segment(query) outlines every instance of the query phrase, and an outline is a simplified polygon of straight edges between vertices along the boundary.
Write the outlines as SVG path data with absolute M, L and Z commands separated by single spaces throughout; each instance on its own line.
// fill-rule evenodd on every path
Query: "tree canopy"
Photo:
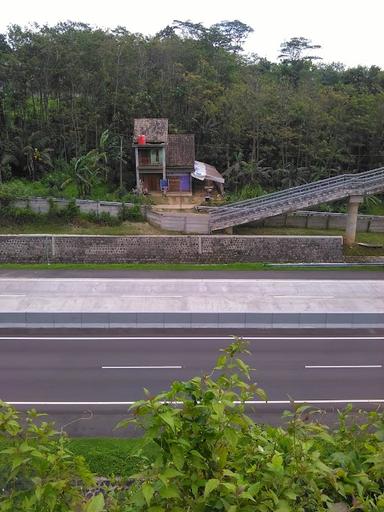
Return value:
M 210 162 L 223 171 L 248 175 L 267 190 L 287 185 L 344 172 L 360 171 L 382 165 L 384 160 L 384 72 L 377 66 L 346 69 L 342 64 L 319 64 L 315 50 L 320 47 L 302 36 L 281 44 L 279 64 L 242 52 L 243 45 L 252 28 L 238 20 L 220 22 L 208 27 L 189 21 L 177 21 L 152 37 L 129 32 L 123 26 L 106 31 L 83 23 L 67 21 L 52 27 L 46 25 L 29 27 L 11 26 L 0 38 L 0 176 L 3 181 L 15 177 L 38 179 L 61 162 L 73 163 L 93 149 L 99 149 L 100 135 L 108 128 L 111 140 L 123 136 L 124 186 L 131 187 L 134 181 L 130 145 L 134 117 L 168 117 L 171 131 L 195 133 L 197 159 Z M 107 178 L 111 186 L 119 183 L 119 160 L 108 155 L 109 170 Z M 240 181 L 233 175 L 232 183 Z

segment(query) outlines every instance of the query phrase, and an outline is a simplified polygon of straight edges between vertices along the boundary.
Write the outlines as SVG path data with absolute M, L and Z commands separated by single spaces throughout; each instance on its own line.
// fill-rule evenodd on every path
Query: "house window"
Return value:
M 140 150 L 139 155 L 139 165 L 146 166 L 157 166 L 162 165 L 163 161 L 163 149 L 159 148 L 152 148 L 150 149 Z
M 155 148 L 157 149 L 151 149 L 150 152 L 150 161 L 151 165 L 162 164 L 162 155 L 163 151 L 159 149 Z

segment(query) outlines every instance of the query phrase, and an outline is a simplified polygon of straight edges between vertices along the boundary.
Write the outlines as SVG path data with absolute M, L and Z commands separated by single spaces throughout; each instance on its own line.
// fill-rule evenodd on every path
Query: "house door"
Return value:
M 160 192 L 160 180 L 162 176 L 163 175 L 157 174 L 142 174 L 141 178 L 143 182 L 143 189 L 147 189 L 149 193 L 150 192 Z
M 169 192 L 179 192 L 180 190 L 180 177 L 178 176 L 170 175 L 168 176 L 169 184 Z
M 168 176 L 169 182 L 169 192 L 190 192 L 190 176 L 189 174 L 186 174 L 182 175 L 170 175 Z

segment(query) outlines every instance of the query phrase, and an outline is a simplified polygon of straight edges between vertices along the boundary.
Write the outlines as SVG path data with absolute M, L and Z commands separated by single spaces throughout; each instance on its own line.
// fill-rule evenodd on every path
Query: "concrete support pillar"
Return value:
M 356 232 L 358 213 L 359 204 L 361 204 L 363 200 L 363 196 L 350 196 L 349 199 L 348 209 L 347 211 L 346 228 L 344 238 L 344 243 L 348 246 L 352 245 L 355 241 L 356 237 Z

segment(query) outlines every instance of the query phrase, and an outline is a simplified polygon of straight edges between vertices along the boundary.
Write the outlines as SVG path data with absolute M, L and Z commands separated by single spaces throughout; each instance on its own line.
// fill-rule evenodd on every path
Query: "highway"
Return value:
M 117 421 L 127 415 L 126 410 L 133 401 L 143 398 L 143 387 L 147 388 L 154 394 L 166 389 L 173 380 L 184 380 L 209 372 L 221 350 L 233 340 L 224 330 L 195 331 L 148 330 L 100 333 L 82 331 L 58 331 L 43 335 L 40 331 L 0 332 L 0 399 L 13 404 L 19 409 L 33 408 L 48 412 L 51 418 L 72 435 L 87 436 L 123 435 L 124 432 L 114 432 L 113 428 Z M 257 398 L 248 407 L 250 414 L 260 422 L 279 423 L 282 410 L 289 408 L 289 399 L 308 402 L 331 413 L 349 403 L 362 408 L 384 407 L 384 331 L 326 330 L 320 331 L 251 331 L 237 332 L 250 342 L 251 356 L 246 359 L 253 368 L 252 377 L 268 394 L 269 404 L 260 403 Z

